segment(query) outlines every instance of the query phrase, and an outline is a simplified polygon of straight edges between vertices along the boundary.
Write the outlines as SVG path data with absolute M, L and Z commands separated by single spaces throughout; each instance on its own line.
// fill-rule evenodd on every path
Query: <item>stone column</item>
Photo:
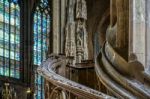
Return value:
M 116 47 L 121 48 L 123 48 L 127 46 L 128 42 L 127 40 L 128 36 L 128 28 L 129 24 L 128 26 L 129 20 L 128 21 L 129 13 L 128 15 L 129 11 L 129 0 L 116 0 L 117 15 L 117 27 L 116 42 Z
M 75 27 L 74 14 L 75 0 L 70 0 L 68 1 L 67 12 L 67 20 L 65 30 L 65 37 L 66 35 L 65 40 L 65 55 L 68 57 L 73 57 L 73 59 L 77 59 L 76 58 L 76 51 L 75 36 Z M 72 62 L 72 60 L 70 64 L 72 65 L 75 64 L 75 60 Z
M 150 0 L 146 0 L 146 23 L 147 27 L 146 32 L 146 65 L 150 72 Z
M 116 17 L 116 0 L 110 0 L 110 15 L 111 13 L 110 19 L 110 23 L 111 27 L 115 24 L 117 20 L 116 19 L 117 15 Z
M 61 46 L 61 53 L 64 53 L 64 50 L 65 46 L 64 48 L 65 42 L 65 33 L 64 35 L 65 31 L 65 27 L 66 17 L 66 3 L 67 5 L 66 1 L 68 0 L 60 0 L 61 5 L 60 3 L 61 6 L 60 9 L 61 10 L 60 13 L 60 17 L 61 21 L 60 19 L 61 23 L 61 28 L 60 26 L 61 30 L 60 33 L 61 31 L 61 38 L 60 42 Z
M 53 26 L 53 32 L 52 30 L 53 36 L 53 53 L 60 53 L 60 40 L 59 42 L 60 38 L 60 0 L 54 0 L 52 1 L 53 5 L 52 3 L 53 11 L 52 10 L 53 15 L 52 13 L 53 19 L 53 24 L 52 22 Z
M 146 22 L 145 17 L 146 17 L 145 14 L 145 0 L 130 0 L 130 26 L 129 26 L 130 28 L 129 39 L 130 37 L 129 42 L 129 60 L 132 60 L 130 59 L 134 53 L 134 55 L 136 55 L 138 61 L 142 63 L 145 67 L 145 42 L 146 44 L 145 39 L 146 27 L 145 20 Z

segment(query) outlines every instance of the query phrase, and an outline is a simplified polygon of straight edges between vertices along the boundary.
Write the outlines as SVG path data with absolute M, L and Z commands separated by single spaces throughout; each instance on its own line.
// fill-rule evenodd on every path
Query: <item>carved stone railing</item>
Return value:
M 98 56 L 96 60 L 96 63 L 95 70 L 100 82 L 111 92 L 113 93 L 113 95 L 119 98 L 132 98 L 149 99 L 150 97 L 150 75 L 144 71 L 144 69 L 140 63 L 136 61 L 128 62 L 117 53 L 111 46 L 108 42 L 106 42 L 103 47 L 100 54 Z
M 68 62 L 68 60 L 65 56 L 59 55 L 60 56 L 54 55 L 50 55 L 48 59 L 41 64 L 41 67 L 38 67 L 37 72 L 45 78 L 45 98 L 48 99 L 112 99 L 114 98 L 110 96 L 102 93 L 93 89 L 80 84 L 70 80 L 64 77 L 65 76 L 63 72 L 64 72 L 65 69 Z M 62 74 L 59 74 L 57 69 L 61 67 L 64 69 L 60 70 Z

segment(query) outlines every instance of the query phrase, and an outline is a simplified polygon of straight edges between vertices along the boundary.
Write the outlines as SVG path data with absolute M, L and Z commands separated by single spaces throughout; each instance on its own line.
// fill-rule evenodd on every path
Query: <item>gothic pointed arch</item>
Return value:
M 36 5 L 33 16 L 33 62 L 35 73 L 34 72 L 35 76 L 35 96 L 33 96 L 37 99 L 44 99 L 44 79 L 40 76 L 37 74 L 36 69 L 42 62 L 43 61 L 46 59 L 49 45 L 49 41 L 51 28 L 51 11 L 50 2 L 47 0 L 39 0 L 36 4 Z

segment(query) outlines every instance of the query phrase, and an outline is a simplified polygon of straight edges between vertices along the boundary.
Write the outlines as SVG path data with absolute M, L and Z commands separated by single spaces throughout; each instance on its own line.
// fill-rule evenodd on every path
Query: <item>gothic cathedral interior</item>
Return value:
M 0 0 L 0 99 L 118 99 L 150 99 L 150 32 L 150 0 Z

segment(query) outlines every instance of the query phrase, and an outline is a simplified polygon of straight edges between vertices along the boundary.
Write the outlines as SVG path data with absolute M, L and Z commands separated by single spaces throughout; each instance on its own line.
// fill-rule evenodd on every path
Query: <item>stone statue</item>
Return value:
M 77 42 L 80 42 L 78 41 L 79 39 L 81 43 L 79 46 L 78 43 L 76 43 L 77 49 L 76 51 L 78 59 L 77 63 L 81 63 L 82 60 L 86 60 L 88 59 L 88 55 L 87 42 L 87 34 L 86 27 L 87 13 L 86 1 L 84 0 L 77 0 L 76 9 L 76 20 L 77 18 L 76 22 L 77 26 L 75 27 L 77 27 L 76 32 L 77 36 L 76 40 L 77 38 Z
M 75 27 L 74 14 L 74 10 L 75 0 L 69 0 L 68 9 L 67 24 L 66 23 L 65 33 L 66 37 L 65 44 L 65 53 L 67 57 L 74 57 L 74 60 L 76 56 L 76 51 L 75 36 Z M 74 64 L 75 63 L 75 59 L 72 63 L 69 64 Z
M 74 32 L 75 28 L 75 24 L 73 23 L 69 23 L 68 25 L 67 23 L 66 32 L 66 39 L 65 50 L 66 56 L 75 56 L 76 55 L 75 50 L 76 49 L 75 42 L 75 37 L 74 39 L 75 35 L 75 30 Z
M 87 20 L 87 12 L 86 1 L 84 0 L 77 0 L 76 13 L 76 18 L 78 19 L 82 18 L 81 19 Z
M 80 32 L 77 32 L 77 36 L 76 43 L 77 46 L 76 47 L 77 54 L 76 57 L 77 59 L 76 58 L 76 63 L 81 63 L 82 58 L 83 60 L 84 51 L 83 46 L 83 42 L 81 34 L 80 33 L 82 32 L 78 31 Z
M 87 41 L 87 33 L 86 28 L 87 12 L 86 1 L 84 0 L 69 0 L 68 8 L 68 12 L 66 28 L 65 34 L 66 34 L 65 51 L 66 56 L 71 57 L 73 57 L 73 60 L 72 64 L 75 65 L 75 63 L 81 63 L 82 60 L 87 60 L 88 58 Z

